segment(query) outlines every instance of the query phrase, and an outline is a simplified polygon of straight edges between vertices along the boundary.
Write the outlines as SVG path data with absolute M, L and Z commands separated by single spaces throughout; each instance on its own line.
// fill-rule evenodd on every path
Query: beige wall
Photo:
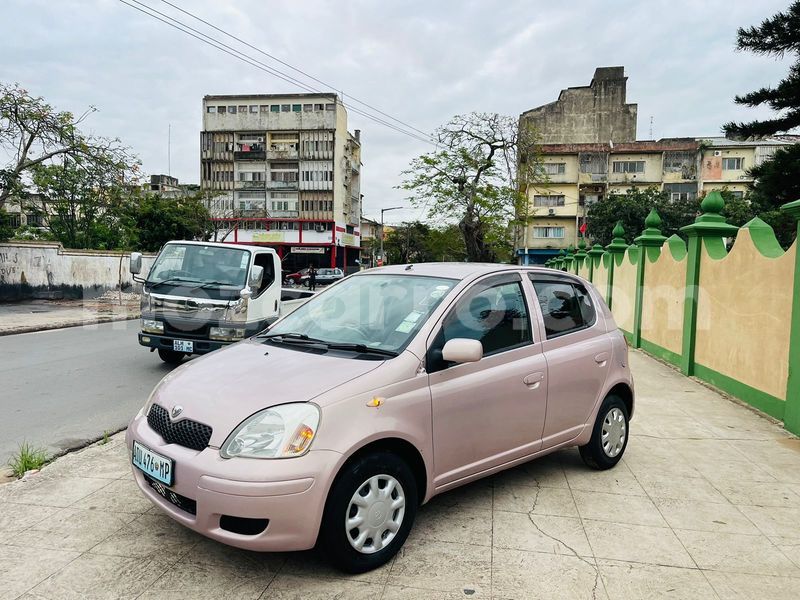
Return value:
M 682 353 L 682 339 L 684 295 L 687 259 L 675 260 L 667 245 L 663 245 L 659 258 L 654 262 L 647 261 L 645 265 L 644 286 L 642 301 L 641 338 L 677 354 Z
M 608 174 L 608 178 L 609 184 L 624 182 L 634 182 L 638 181 L 653 182 L 657 182 L 661 181 L 662 175 L 662 152 L 656 153 L 642 153 L 620 154 L 613 154 L 609 157 Z M 613 162 L 642 161 L 645 163 L 644 173 L 614 173 Z
M 607 302 L 606 294 L 607 290 L 608 272 L 606 265 L 606 261 L 608 260 L 608 256 L 603 256 L 597 265 L 594 269 L 592 279 L 592 283 L 597 289 L 603 299 Z
M 789 325 L 791 318 L 794 267 L 797 244 L 779 258 L 766 258 L 755 247 L 747 229 L 741 229 L 730 254 L 721 260 L 712 260 L 704 250 L 701 258 L 699 299 L 695 357 L 697 363 L 778 398 L 785 399 L 788 369 Z
M 621 264 L 615 263 L 613 280 L 612 301 L 612 313 L 617 325 L 622 329 L 629 333 L 633 331 L 636 279 L 637 266 L 631 262 L 627 251 L 622 257 Z

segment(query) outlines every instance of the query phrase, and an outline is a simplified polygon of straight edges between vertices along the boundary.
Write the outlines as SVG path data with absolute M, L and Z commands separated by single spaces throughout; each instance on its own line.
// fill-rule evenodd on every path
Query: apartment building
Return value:
M 541 146 L 544 182 L 533 187 L 529 193 L 532 222 L 519 236 L 517 252 L 519 260 L 525 264 L 540 263 L 557 254 L 559 250 L 578 243 L 582 224 L 591 205 L 602 200 L 609 194 L 623 194 L 632 187 L 654 187 L 669 193 L 673 199 L 694 198 L 709 191 L 726 189 L 735 194 L 744 195 L 753 181 L 747 170 L 769 158 L 777 149 L 800 141 L 800 136 L 778 136 L 759 140 L 741 141 L 730 140 L 723 137 L 681 138 L 613 143 L 546 144 Z
M 309 265 L 357 269 L 360 253 L 360 228 L 362 197 L 360 189 L 361 157 L 360 132 L 348 133 L 346 110 L 336 94 L 260 94 L 256 95 L 208 95 L 203 98 L 203 130 L 201 134 L 201 186 L 208 197 L 206 201 L 215 221 L 218 239 L 234 243 L 262 244 L 275 247 L 287 270 Z

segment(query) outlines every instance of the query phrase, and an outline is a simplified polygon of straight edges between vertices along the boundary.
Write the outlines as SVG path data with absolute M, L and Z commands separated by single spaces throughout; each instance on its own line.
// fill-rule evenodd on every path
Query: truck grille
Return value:
M 148 414 L 147 420 L 150 427 L 162 436 L 167 443 L 172 443 L 199 451 L 207 447 L 212 434 L 212 427 L 189 419 L 172 422 L 166 409 L 157 404 L 153 404 Z

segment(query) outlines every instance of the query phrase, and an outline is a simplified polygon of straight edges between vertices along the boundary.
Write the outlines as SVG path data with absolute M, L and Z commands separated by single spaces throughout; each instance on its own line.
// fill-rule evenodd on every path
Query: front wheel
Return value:
M 184 357 L 184 353 L 171 350 L 163 349 L 158 349 L 158 353 L 161 360 L 167 364 L 176 365 L 180 363 Z
M 320 548 L 328 560 L 338 568 L 349 573 L 360 573 L 379 567 L 391 559 L 403 545 L 413 524 L 418 506 L 418 492 L 415 478 L 407 463 L 395 455 L 387 452 L 377 452 L 359 458 L 344 467 L 332 487 L 328 497 L 320 531 Z
M 621 459 L 627 446 L 629 434 L 629 418 L 627 406 L 619 396 L 610 395 L 605 398 L 600 408 L 593 430 L 592 436 L 588 444 L 578 448 L 584 463 L 593 468 L 603 470 L 614 467 Z

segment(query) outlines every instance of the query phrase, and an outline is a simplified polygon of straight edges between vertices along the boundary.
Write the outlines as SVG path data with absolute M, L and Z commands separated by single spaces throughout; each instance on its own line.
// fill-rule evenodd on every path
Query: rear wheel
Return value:
M 627 446 L 629 429 L 629 418 L 627 406 L 619 396 L 609 395 L 604 400 L 599 411 L 589 443 L 579 448 L 581 457 L 586 464 L 593 468 L 602 470 L 614 467 L 621 459 Z
M 327 501 L 320 532 L 320 548 L 328 560 L 341 570 L 351 573 L 360 573 L 376 568 L 390 560 L 403 545 L 411 529 L 416 513 L 418 501 L 416 480 L 409 466 L 400 458 L 387 452 L 377 452 L 359 458 L 345 466 L 332 487 Z
M 161 360 L 168 364 L 176 365 L 180 363 L 185 355 L 184 353 L 171 350 L 163 349 L 158 349 L 158 353 Z

